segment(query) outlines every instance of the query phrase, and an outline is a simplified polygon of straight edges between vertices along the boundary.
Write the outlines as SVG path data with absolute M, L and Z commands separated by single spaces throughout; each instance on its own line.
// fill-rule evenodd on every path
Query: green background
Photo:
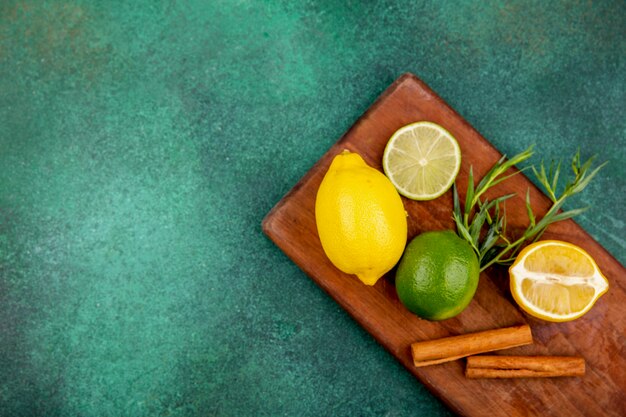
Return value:
M 622 262 L 626 261 L 625 87 L 626 21 L 623 1 L 518 2 L 314 1 L 27 1 L 3 0 L 0 11 L 0 416 L 97 416 L 378 416 L 449 415 L 449 411 L 401 366 L 262 234 L 260 222 L 273 206 L 397 76 L 409 70 L 423 79 L 500 150 L 511 155 L 537 142 L 538 160 L 571 156 L 579 146 L 584 156 L 595 154 L 611 163 L 576 202 L 593 206 L 578 222 Z

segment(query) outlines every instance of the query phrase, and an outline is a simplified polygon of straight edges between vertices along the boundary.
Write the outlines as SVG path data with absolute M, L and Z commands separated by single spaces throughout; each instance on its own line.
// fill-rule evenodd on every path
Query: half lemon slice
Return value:
M 444 194 L 452 185 L 459 171 L 461 162 L 461 153 L 458 143 L 452 135 L 442 127 L 434 123 L 424 121 L 407 125 L 401 128 L 392 135 L 386 146 L 383 157 L 383 170 L 401 195 L 414 200 L 431 200 Z
M 590 310 L 599 297 L 607 291 L 609 286 L 607 278 L 601 273 L 596 263 L 587 252 L 575 245 L 565 242 L 553 240 L 535 242 L 522 250 L 509 270 L 511 291 L 515 300 L 524 311 L 531 315 L 547 321 L 560 322 L 573 320 L 580 317 Z

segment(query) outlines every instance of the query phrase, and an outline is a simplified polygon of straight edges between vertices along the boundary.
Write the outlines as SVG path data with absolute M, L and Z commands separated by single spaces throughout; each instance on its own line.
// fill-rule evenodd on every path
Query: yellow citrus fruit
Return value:
M 407 240 L 407 225 L 406 214 L 400 197 L 393 185 L 381 172 L 367 165 L 359 155 L 346 150 L 334 158 L 320 186 L 316 197 L 315 214 L 318 232 L 323 249 L 332 263 L 343 272 L 356 275 L 365 284 L 372 285 L 395 265 L 401 256 Z
M 424 121 L 410 124 L 401 128 L 393 134 L 386 146 L 383 157 L 383 167 L 384 171 L 400 193 L 406 197 L 415 200 L 431 200 L 444 194 L 452 185 L 459 171 L 461 163 L 461 151 L 456 139 L 444 128 L 434 123 Z
M 560 322 L 573 320 L 580 317 L 590 310 L 599 297 L 607 291 L 609 286 L 607 278 L 602 274 L 593 258 L 580 247 L 567 242 L 551 240 L 537 242 L 530 245 L 520 252 L 516 260 L 509 270 L 511 291 L 514 298 L 521 308 L 529 314 L 547 321 Z

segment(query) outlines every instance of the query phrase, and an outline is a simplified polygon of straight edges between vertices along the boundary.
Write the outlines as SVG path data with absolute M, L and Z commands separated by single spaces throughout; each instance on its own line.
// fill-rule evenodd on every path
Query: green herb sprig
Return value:
M 461 205 L 456 185 L 453 190 L 454 205 L 453 216 L 457 229 L 457 234 L 471 245 L 479 260 L 481 271 L 495 264 L 511 265 L 521 248 L 528 242 L 537 241 L 542 235 L 550 224 L 571 218 L 585 211 L 588 207 L 577 208 L 561 212 L 562 207 L 569 198 L 583 191 L 600 170 L 607 162 L 591 170 L 595 156 L 581 164 L 579 150 L 573 158 L 571 164 L 574 177 L 567 182 L 561 192 L 557 190 L 561 172 L 561 163 L 552 162 L 547 170 L 542 161 L 538 170 L 533 165 L 506 175 L 509 169 L 529 159 L 533 154 L 532 146 L 508 160 L 504 156 L 495 163 L 478 184 L 474 185 L 473 171 L 470 167 L 467 191 L 463 207 Z M 490 200 L 480 200 L 486 191 L 509 178 L 530 168 L 552 202 L 550 209 L 540 219 L 535 215 L 530 202 L 530 194 L 528 189 L 525 202 L 529 225 L 519 238 L 513 240 L 506 237 L 506 215 L 502 203 L 516 194 L 509 194 Z M 487 233 L 481 233 L 485 227 Z

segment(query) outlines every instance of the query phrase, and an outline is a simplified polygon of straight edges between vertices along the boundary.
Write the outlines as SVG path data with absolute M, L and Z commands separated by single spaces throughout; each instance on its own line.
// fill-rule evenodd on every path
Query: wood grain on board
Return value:
M 463 199 L 470 165 L 476 178 L 480 178 L 502 155 L 497 150 L 427 86 L 413 74 L 405 74 L 392 84 L 365 113 L 270 212 L 263 221 L 263 230 L 288 256 L 412 373 L 455 412 L 470 416 L 562 415 L 571 416 L 626 415 L 626 269 L 572 220 L 552 225 L 543 238 L 565 240 L 581 246 L 591 254 L 610 281 L 610 289 L 583 318 L 567 323 L 548 323 L 527 316 L 516 307 L 508 289 L 508 274 L 505 268 L 495 267 L 482 273 L 477 292 L 469 307 L 455 318 L 439 322 L 422 320 L 406 310 L 398 300 L 393 282 L 393 270 L 371 288 L 363 284 L 355 277 L 342 273 L 333 266 L 323 252 L 315 227 L 314 206 L 317 189 L 333 158 L 344 149 L 359 153 L 368 164 L 380 170 L 383 151 L 387 141 L 397 129 L 412 122 L 427 120 L 442 125 L 458 140 L 462 153 L 462 165 L 457 181 Z M 587 365 L 586 376 L 579 378 L 492 380 L 469 380 L 464 375 L 465 360 L 427 367 L 415 368 L 411 359 L 410 346 L 413 342 L 514 325 L 523 323 L 530 324 L 534 338 L 532 345 L 510 349 L 500 353 L 515 355 L 534 355 L 583 356 Z M 409 239 L 424 231 L 455 228 L 451 219 L 452 199 L 450 191 L 441 197 L 428 203 L 402 199 L 409 216 Z M 525 227 L 527 220 L 523 198 L 529 188 L 532 203 L 537 212 L 546 212 L 550 201 L 521 173 L 502 184 L 489 196 L 517 193 L 506 205 L 509 230 Z

